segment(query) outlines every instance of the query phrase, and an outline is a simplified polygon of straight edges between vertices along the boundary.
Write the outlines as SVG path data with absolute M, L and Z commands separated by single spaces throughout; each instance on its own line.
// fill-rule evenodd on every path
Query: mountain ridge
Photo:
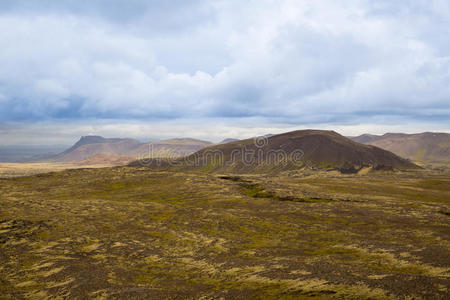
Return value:
M 194 169 L 216 172 L 249 173 L 260 172 L 264 173 L 298 169 L 308 165 L 326 169 L 333 168 L 348 169 L 369 166 L 377 168 L 397 168 L 401 169 L 414 168 L 419 168 L 417 165 L 390 152 L 374 146 L 357 143 L 333 131 L 313 130 L 300 130 L 269 136 L 237 141 L 224 144 L 218 144 L 207 147 L 182 159 L 174 160 L 171 165 L 176 165 L 180 169 Z M 162 167 L 171 167 L 169 162 L 162 162 Z M 140 162 L 135 162 L 131 164 L 136 166 Z
M 399 133 L 388 133 L 381 135 L 371 135 L 365 134 L 355 137 L 351 137 L 352 140 L 366 144 L 376 146 L 392 152 L 398 155 L 412 160 L 423 161 L 450 161 L 450 134 L 441 132 L 424 132 L 422 133 L 411 134 Z
M 124 163 L 140 158 L 149 157 L 163 157 L 167 156 L 172 158 L 188 155 L 213 144 L 207 141 L 204 141 L 191 138 L 177 138 L 143 143 L 135 139 L 127 138 L 105 138 L 101 136 L 82 136 L 75 144 L 62 152 L 57 154 L 44 156 L 37 156 L 34 161 L 40 161 L 63 162 L 92 163 L 97 161 L 103 164 L 108 162 L 109 159 L 111 163 L 125 162 Z
M 82 136 L 74 145 L 51 159 L 52 160 L 58 162 L 69 162 L 85 160 L 92 156 L 99 154 L 105 154 L 127 156 L 128 152 L 141 144 L 139 141 L 129 138 L 106 138 L 99 136 Z
M 145 143 L 137 147 L 131 151 L 128 155 L 143 158 L 157 158 L 166 157 L 170 158 L 181 157 L 191 154 L 205 147 L 212 145 L 211 142 L 190 138 L 174 138 L 160 141 Z

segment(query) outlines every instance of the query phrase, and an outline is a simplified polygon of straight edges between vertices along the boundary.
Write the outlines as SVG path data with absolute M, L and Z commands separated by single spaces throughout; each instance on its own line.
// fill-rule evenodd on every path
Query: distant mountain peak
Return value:
M 418 161 L 450 161 L 450 134 L 446 133 L 432 132 L 425 132 L 421 133 L 412 134 L 400 133 L 387 133 L 381 136 L 378 136 L 366 134 L 351 138 L 357 142 L 369 145 L 373 145 L 392 152 L 405 158 Z
M 177 168 L 209 170 L 213 172 L 232 173 L 258 173 L 275 172 L 299 169 L 303 167 L 312 167 L 324 169 L 356 169 L 366 167 L 399 169 L 418 168 L 415 164 L 392 153 L 377 147 L 364 145 L 353 141 L 333 131 L 315 130 L 299 130 L 270 136 L 264 143 L 259 143 L 254 138 L 222 144 L 217 144 L 203 149 L 177 162 Z M 167 164 L 156 167 L 170 167 L 174 165 Z M 139 161 L 133 163 L 130 165 L 139 165 Z
M 83 136 L 79 139 L 82 140 L 93 140 L 91 141 L 98 140 L 104 140 L 105 138 L 101 136 L 95 135 L 86 135 L 88 136 Z
M 80 145 L 96 143 L 100 143 L 105 141 L 106 139 L 103 137 L 101 136 L 90 135 L 86 136 L 82 136 L 79 140 L 75 145 L 79 144 Z
M 121 142 L 126 143 L 130 143 L 132 148 L 133 147 L 138 146 L 136 145 L 141 143 L 136 140 L 127 138 L 105 138 L 101 136 L 93 135 L 86 135 L 88 136 L 83 136 L 71 147 L 58 155 L 59 156 L 63 156 L 72 152 L 86 145 L 97 144 L 117 143 Z

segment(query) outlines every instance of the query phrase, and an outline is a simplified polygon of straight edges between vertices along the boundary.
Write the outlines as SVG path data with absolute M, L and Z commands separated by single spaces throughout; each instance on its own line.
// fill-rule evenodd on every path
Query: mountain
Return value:
M 233 142 L 239 141 L 239 139 L 231 138 L 227 138 L 218 143 L 219 144 L 223 144 Z
M 166 157 L 170 158 L 186 156 L 213 144 L 209 142 L 187 138 L 180 138 L 146 143 L 142 143 L 134 139 L 126 138 L 106 138 L 99 136 L 83 136 L 73 146 L 58 154 L 54 155 L 39 155 L 30 160 L 34 162 L 40 161 L 63 162 L 75 162 L 79 164 L 125 164 L 140 158 L 155 158 Z
M 51 158 L 52 161 L 61 162 L 72 162 L 85 160 L 92 156 L 100 154 L 107 155 L 113 155 L 128 156 L 129 152 L 142 144 L 142 143 L 134 139 L 126 138 L 104 138 L 100 136 L 83 136 L 80 140 L 71 147 L 63 152 Z
M 108 143 L 112 142 L 112 143 L 120 141 L 122 139 L 116 138 L 106 138 L 99 136 L 82 136 L 79 141 L 77 141 L 74 145 L 63 152 L 62 151 L 61 155 L 64 155 L 74 151 L 78 148 L 85 145 L 91 144 L 95 144 Z
M 191 169 L 220 172 L 255 173 L 261 173 L 297 169 L 308 166 L 327 169 L 336 168 L 351 172 L 366 166 L 371 166 L 378 169 L 393 168 L 403 169 L 420 167 L 390 152 L 374 146 L 357 143 L 333 131 L 313 130 L 300 130 L 282 134 L 274 135 L 268 137 L 243 140 L 224 144 L 213 145 L 181 159 L 170 161 L 158 161 L 159 165 L 164 168 L 172 166 L 183 169 Z M 135 162 L 130 165 L 139 165 L 139 162 Z
M 128 156 L 132 156 L 138 158 L 160 158 L 164 157 L 171 158 L 176 158 L 186 156 L 191 154 L 199 150 L 212 145 L 211 142 L 188 138 L 176 138 L 160 141 L 147 143 L 140 145 L 128 153 Z
M 369 134 L 362 134 L 362 135 L 354 137 L 348 137 L 351 139 L 356 142 L 360 143 L 365 144 L 375 141 L 381 138 L 381 136 Z
M 352 140 L 363 143 L 376 146 L 392 152 L 398 155 L 412 160 L 425 161 L 450 161 L 450 134 L 446 133 L 441 133 L 425 132 L 423 133 L 414 134 L 394 133 L 387 133 L 380 136 L 367 134 L 356 137 L 352 137 Z M 366 137 L 370 135 L 370 139 Z

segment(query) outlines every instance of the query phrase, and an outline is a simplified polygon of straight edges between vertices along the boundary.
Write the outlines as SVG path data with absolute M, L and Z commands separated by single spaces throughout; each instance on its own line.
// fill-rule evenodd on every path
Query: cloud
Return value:
M 3 1 L 0 5 L 0 119 L 6 122 L 46 122 L 68 120 L 77 123 L 94 119 L 132 121 L 199 119 L 214 123 L 214 119 L 265 120 L 255 126 L 261 126 L 270 120 L 289 126 L 311 124 L 324 127 L 350 124 L 370 124 L 387 120 L 392 123 L 419 121 L 448 127 L 450 122 L 450 41 L 448 37 L 450 25 L 450 8 L 447 1 L 374 1 L 363 0 L 341 1 L 163 1 L 16 1 Z
M 192 26 L 196 26 L 200 22 L 207 22 L 213 13 L 208 3 L 200 0 L 193 0 L 188 2 L 183 0 L 160 1 L 156 0 L 130 0 L 126 1 L 118 0 L 91 0 L 87 1 L 71 0 L 61 0 L 57 1 L 49 0 L 3 0 L 0 4 L 0 11 L 4 15 L 39 16 L 44 15 L 51 15 L 70 16 L 82 18 L 101 19 L 128 29 L 137 29 L 138 26 L 145 26 L 145 32 L 155 34 L 165 33 L 167 31 L 184 31 L 188 29 Z

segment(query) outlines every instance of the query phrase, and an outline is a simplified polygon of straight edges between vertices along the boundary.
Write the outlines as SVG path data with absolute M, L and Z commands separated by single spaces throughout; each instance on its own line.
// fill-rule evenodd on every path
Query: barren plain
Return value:
M 370 172 L 348 175 L 338 173 L 312 170 L 293 171 L 269 175 L 240 175 L 161 171 L 132 167 L 110 167 L 67 170 L 23 177 L 0 179 L 0 294 L 2 299 L 88 298 L 105 299 L 125 298 L 132 299 L 323 299 L 449 299 L 450 235 L 450 175 L 448 169 L 429 169 L 398 172 Z

